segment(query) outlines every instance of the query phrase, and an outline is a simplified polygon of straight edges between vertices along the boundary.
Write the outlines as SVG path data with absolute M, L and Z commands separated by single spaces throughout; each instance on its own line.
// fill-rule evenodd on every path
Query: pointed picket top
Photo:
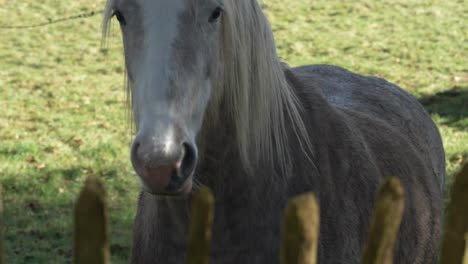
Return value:
M 280 264 L 315 264 L 317 260 L 317 253 L 319 230 L 319 224 L 320 220 L 319 211 L 319 206 L 314 194 L 309 193 L 307 194 L 300 195 L 290 200 L 284 212 L 281 235 L 282 239 L 280 253 Z
M 362 264 L 389 264 L 393 263 L 394 249 L 402 218 L 404 209 L 404 191 L 399 179 L 395 177 L 387 178 L 387 180 L 382 187 L 381 187 L 377 196 L 373 219 L 371 223 L 368 242 L 364 250 Z
M 208 264 L 209 262 L 211 238 L 212 234 L 212 229 L 214 214 L 214 196 L 208 188 L 203 188 L 193 195 L 191 224 L 189 238 L 189 242 L 187 258 L 187 264 Z
M 444 225 L 444 233 L 442 243 L 442 248 L 440 262 L 442 264 L 457 264 L 462 263 L 464 257 L 466 259 L 463 261 L 467 264 L 467 257 L 465 256 L 466 245 L 467 243 L 465 235 L 468 231 L 468 163 L 466 163 L 455 178 L 450 196 L 450 200 L 446 210 L 446 217 Z
M 91 176 L 86 179 L 85 185 L 80 194 L 75 207 L 74 261 L 75 264 L 110 264 L 110 255 L 108 235 L 107 216 L 105 197 L 105 192 L 102 184 L 97 177 Z

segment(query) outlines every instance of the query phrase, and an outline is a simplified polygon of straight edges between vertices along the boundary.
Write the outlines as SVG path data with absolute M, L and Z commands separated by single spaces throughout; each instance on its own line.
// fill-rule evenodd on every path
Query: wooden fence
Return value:
M 78 198 L 75 208 L 74 264 L 110 264 L 110 259 L 107 214 L 104 189 L 100 181 L 95 177 L 91 177 L 86 180 L 85 185 Z M 317 251 L 319 227 L 319 206 L 314 194 L 304 194 L 290 200 L 284 212 L 281 237 L 280 264 L 315 264 L 317 260 Z M 393 263 L 393 257 L 394 247 L 403 213 L 404 205 L 404 191 L 398 178 L 390 177 L 383 185 L 378 193 L 373 218 L 371 223 L 368 241 L 362 257 L 362 264 L 388 264 Z M 456 177 L 450 196 L 450 201 L 447 209 L 440 258 L 440 264 L 468 264 L 468 165 L 467 163 Z M 190 229 L 187 259 L 187 264 L 209 264 L 211 230 L 214 214 L 214 199 L 209 189 L 203 189 L 193 196 L 192 221 Z M 0 202 L 0 264 L 4 263 L 2 242 L 3 238 L 2 212 L 3 208 Z M 0 187 L 0 201 L 2 196 L 2 192 Z

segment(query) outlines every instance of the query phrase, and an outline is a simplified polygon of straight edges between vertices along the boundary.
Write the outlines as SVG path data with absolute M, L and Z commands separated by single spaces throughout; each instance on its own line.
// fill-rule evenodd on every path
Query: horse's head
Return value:
M 174 194 L 191 191 L 193 175 L 197 162 L 197 147 L 195 139 L 202 129 L 202 123 L 217 127 L 224 127 L 228 123 L 243 167 L 254 176 L 253 168 L 262 162 L 285 171 L 292 161 L 287 147 L 290 136 L 286 130 L 292 128 L 302 144 L 303 151 L 310 152 L 310 143 L 300 112 L 298 101 L 284 75 L 284 66 L 278 58 L 271 28 L 257 0 L 108 0 L 105 13 L 105 26 L 113 14 L 120 21 L 124 44 L 126 66 L 131 90 L 131 100 L 135 122 L 138 130 L 132 147 L 131 158 L 136 171 L 143 181 L 145 189 L 153 193 Z M 207 135 L 216 135 L 211 132 L 198 137 L 203 149 L 208 143 Z M 203 127 L 204 132 L 208 132 L 208 127 Z M 225 110 L 219 116 L 220 108 Z
M 191 190 L 193 173 L 197 164 L 197 149 L 195 138 L 201 127 L 205 110 L 210 97 L 219 53 L 221 26 L 220 21 L 223 14 L 223 0 L 110 0 L 106 9 L 109 17 L 113 15 L 119 20 L 123 37 L 126 65 L 131 91 L 132 104 L 137 131 L 131 150 L 131 159 L 136 172 L 141 178 L 146 190 L 152 193 L 171 194 L 183 193 Z

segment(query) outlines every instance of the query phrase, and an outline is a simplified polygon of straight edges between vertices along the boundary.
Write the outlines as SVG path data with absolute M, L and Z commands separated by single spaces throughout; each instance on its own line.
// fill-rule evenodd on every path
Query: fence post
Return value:
M 193 195 L 191 223 L 189 236 L 188 255 L 187 253 L 188 264 L 209 264 L 210 247 L 214 212 L 214 198 L 211 192 L 208 188 L 203 188 Z
M 96 176 L 88 177 L 75 205 L 74 220 L 75 220 L 74 241 L 74 264 L 108 264 L 110 261 L 110 255 L 108 238 L 107 215 L 105 200 L 105 194 L 103 186 Z
M 466 163 L 460 172 L 456 177 L 452 188 L 450 201 L 446 210 L 446 217 L 444 225 L 444 232 L 442 244 L 440 263 L 443 264 L 455 264 L 462 263 L 464 256 L 465 246 L 467 242 L 464 237 L 468 230 L 468 163 Z M 465 264 L 467 261 L 467 257 L 465 257 Z
M 394 248 L 397 235 L 399 231 L 404 209 L 404 191 L 399 179 L 395 177 L 390 177 L 380 189 L 377 197 L 374 211 L 374 215 L 370 227 L 369 238 L 364 250 L 362 264 L 389 264 L 393 263 Z
M 4 232 L 3 209 L 3 198 L 2 187 L 0 184 L 0 264 L 4 264 L 5 263 L 4 260 L 3 242 L 4 236 Z
M 465 238 L 465 242 L 466 246 L 465 251 L 464 260 L 463 264 L 468 264 L 468 233 L 467 231 Z
M 319 206 L 313 193 L 300 195 L 290 200 L 284 212 L 281 237 L 282 239 L 280 253 L 280 264 L 315 264 L 317 260 L 317 251 L 319 231 Z

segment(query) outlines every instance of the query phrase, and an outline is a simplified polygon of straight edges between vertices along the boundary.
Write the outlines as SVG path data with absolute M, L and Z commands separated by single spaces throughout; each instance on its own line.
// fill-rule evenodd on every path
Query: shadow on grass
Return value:
M 49 178 L 44 178 L 39 174 L 32 171 L 26 172 L 21 178 L 17 175 L 4 175 L 6 179 L 2 179 L 4 202 L 4 207 L 5 245 L 7 263 L 16 263 L 21 264 L 25 263 L 45 264 L 72 263 L 73 233 L 73 216 L 75 202 L 83 185 L 83 178 L 88 175 L 82 175 L 82 168 L 72 167 L 71 168 L 48 170 Z M 133 213 L 128 210 L 130 203 L 125 201 L 133 197 L 127 193 L 122 192 L 106 181 L 112 178 L 106 173 L 99 173 L 106 187 L 109 218 L 112 262 L 117 264 L 128 263 L 130 251 Z M 61 185 L 56 183 L 68 182 L 69 186 L 63 192 L 49 190 L 61 188 Z M 110 170 L 110 175 L 117 177 L 117 172 Z M 111 200 L 111 195 L 118 198 Z
M 419 98 L 419 102 L 423 105 L 430 114 L 434 115 L 434 114 L 438 115 L 442 118 L 441 123 L 448 126 L 463 130 L 468 130 L 468 87 L 462 87 L 456 86 L 451 89 L 443 92 L 435 93 L 437 94 L 423 96 Z

